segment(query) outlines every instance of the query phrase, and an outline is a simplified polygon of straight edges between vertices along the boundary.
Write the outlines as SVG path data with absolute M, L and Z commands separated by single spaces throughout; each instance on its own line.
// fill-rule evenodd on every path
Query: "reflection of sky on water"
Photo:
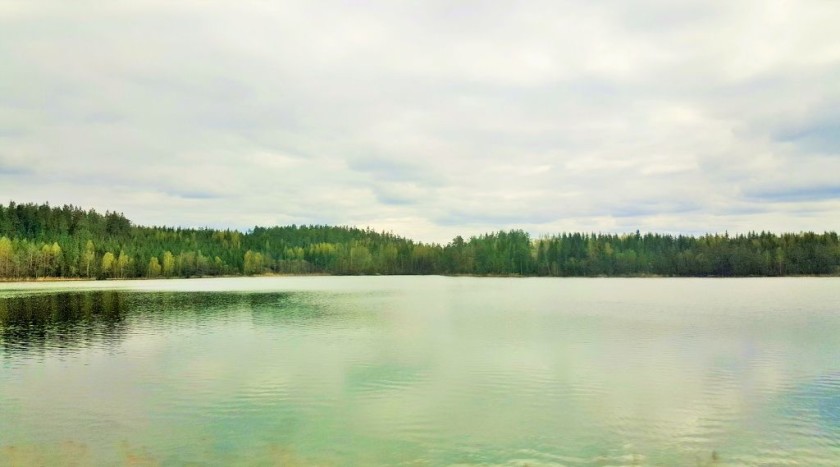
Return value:
M 830 389 L 823 388 L 822 395 L 819 400 L 818 409 L 821 420 L 825 421 L 830 428 L 834 431 L 840 433 L 840 389 L 836 387 Z
M 820 429 L 824 435 L 833 435 L 836 442 L 840 443 L 840 373 L 826 374 L 801 386 L 781 396 L 781 404 L 793 406 L 804 412 L 816 414 L 815 421 L 818 425 L 814 427 Z

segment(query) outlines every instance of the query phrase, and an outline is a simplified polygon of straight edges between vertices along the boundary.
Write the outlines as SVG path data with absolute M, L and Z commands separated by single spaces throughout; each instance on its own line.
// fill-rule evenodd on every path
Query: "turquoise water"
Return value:
M 840 278 L 712 279 L 514 279 L 422 277 L 283 277 L 160 281 L 0 284 L 0 465 L 64 464 L 367 465 L 840 465 Z

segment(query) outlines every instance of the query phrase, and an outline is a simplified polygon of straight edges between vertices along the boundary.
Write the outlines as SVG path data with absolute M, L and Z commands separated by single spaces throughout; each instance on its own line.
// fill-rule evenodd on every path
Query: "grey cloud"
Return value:
M 390 160 L 379 157 L 369 156 L 365 157 L 351 158 L 348 162 L 349 168 L 362 172 L 370 173 L 380 179 L 391 181 L 400 181 L 413 179 L 416 175 L 415 168 L 409 164 L 395 160 Z
M 526 213 L 502 213 L 459 211 L 455 211 L 436 218 L 436 222 L 444 226 L 484 226 L 488 225 L 509 226 L 513 226 L 527 224 L 545 224 L 557 220 L 557 216 L 546 213 L 536 215 L 530 212 Z
M 813 201 L 826 200 L 835 200 L 840 199 L 840 184 L 833 185 L 793 187 L 781 187 L 781 188 L 752 191 L 745 193 L 746 197 L 750 199 L 762 201 L 781 202 Z
M 404 182 L 406 181 L 386 182 L 377 181 L 372 184 L 373 191 L 377 199 L 385 205 L 416 205 L 425 201 L 431 200 L 437 194 L 425 184 L 414 181 Z
M 209 192 L 180 192 L 177 191 L 168 193 L 168 194 L 182 198 L 188 199 L 205 200 L 210 200 L 221 199 L 224 197 L 220 194 Z
M 701 211 L 702 207 L 699 203 L 686 202 L 684 203 L 672 203 L 665 201 L 663 202 L 655 202 L 636 205 L 630 205 L 618 206 L 607 213 L 604 213 L 619 218 L 627 217 L 634 218 L 665 214 L 691 215 L 691 213 Z
M 360 157 L 351 157 L 347 159 L 349 168 L 358 172 L 368 174 L 377 182 L 422 182 L 426 185 L 434 185 L 438 183 L 439 179 L 435 173 L 435 167 L 415 163 L 411 161 L 404 161 L 399 159 L 374 156 L 362 156 Z
M 385 193 L 377 191 L 376 198 L 382 203 L 386 205 L 404 206 L 408 205 L 412 205 L 417 203 L 416 199 L 396 195 L 389 193 Z
M 33 170 L 25 165 L 25 161 L 21 157 L 15 158 L 11 157 L 5 154 L 0 149 L 0 176 L 4 175 L 7 176 L 24 176 L 33 174 Z M 0 144 L 2 144 L 2 140 L 0 140 Z
M 24 133 L 22 130 L 11 128 L 0 128 L 0 138 L 7 138 L 9 139 L 14 138 L 18 138 L 24 135 Z
M 15 176 L 31 174 L 31 170 L 21 167 L 8 166 L 0 165 L 0 176 Z
M 821 153 L 840 155 L 840 114 L 837 115 L 819 118 L 803 123 L 790 125 L 777 131 L 774 136 L 779 141 L 792 143 L 807 151 L 811 151 Z

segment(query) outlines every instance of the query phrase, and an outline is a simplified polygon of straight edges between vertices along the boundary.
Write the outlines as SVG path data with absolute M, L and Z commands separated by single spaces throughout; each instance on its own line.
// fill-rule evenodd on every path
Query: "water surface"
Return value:
M 160 281 L 0 284 L 0 465 L 162 463 L 322 465 L 780 465 L 838 465 L 840 458 L 840 280 L 834 278 L 714 279 L 513 279 L 422 277 L 286 277 Z

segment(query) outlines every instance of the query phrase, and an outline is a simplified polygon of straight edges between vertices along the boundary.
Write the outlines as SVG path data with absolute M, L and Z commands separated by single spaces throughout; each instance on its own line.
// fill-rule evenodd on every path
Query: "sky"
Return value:
M 0 202 L 46 202 L 122 212 L 137 224 L 247 229 L 256 225 L 321 224 L 365 226 L 437 243 L 500 229 L 522 228 L 535 236 L 565 231 L 681 233 L 840 230 L 840 3 L 830 0 L 469 1 L 298 1 L 134 0 L 130 1 L 0 0 Z

